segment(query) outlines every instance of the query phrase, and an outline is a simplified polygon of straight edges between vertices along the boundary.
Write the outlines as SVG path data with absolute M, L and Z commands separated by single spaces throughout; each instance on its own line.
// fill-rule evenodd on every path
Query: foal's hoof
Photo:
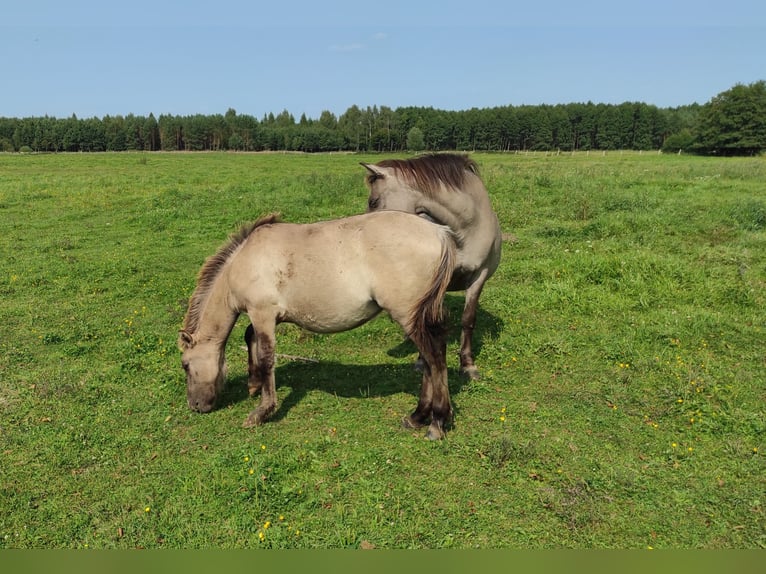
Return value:
M 402 418 L 402 424 L 403 428 L 408 429 L 421 429 L 426 424 L 415 419 L 410 415 Z
M 433 422 L 429 427 L 425 437 L 429 440 L 434 441 L 444 439 L 445 435 L 441 425 L 435 422 Z
M 470 365 L 472 366 L 462 367 L 461 372 L 467 379 L 472 380 L 480 380 L 480 373 L 478 369 L 475 365 Z
M 243 428 L 251 428 L 256 426 L 260 426 L 264 421 L 258 414 L 257 410 L 253 410 L 255 411 L 251 411 L 243 423 Z

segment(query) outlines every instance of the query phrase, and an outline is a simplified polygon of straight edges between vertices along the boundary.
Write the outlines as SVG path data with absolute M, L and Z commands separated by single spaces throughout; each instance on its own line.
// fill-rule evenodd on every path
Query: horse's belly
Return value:
M 293 305 L 284 315 L 283 321 L 294 323 L 307 330 L 318 333 L 335 333 L 353 329 L 365 323 L 377 315 L 381 309 L 374 301 L 369 300 L 363 303 L 358 303 L 349 305 L 348 301 L 335 301 L 322 305 L 317 305 L 315 300 L 308 305 Z

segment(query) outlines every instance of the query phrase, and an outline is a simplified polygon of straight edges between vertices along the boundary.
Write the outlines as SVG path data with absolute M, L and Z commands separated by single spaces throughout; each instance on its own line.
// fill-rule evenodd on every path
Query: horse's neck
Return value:
M 475 193 L 444 191 L 445 195 L 437 199 L 429 199 L 426 207 L 435 219 L 447 226 L 455 233 L 458 246 L 458 269 L 469 273 L 486 266 L 498 258 L 501 233 L 498 219 L 483 188 L 476 188 Z
M 437 199 L 429 199 L 427 207 L 435 219 L 451 228 L 463 242 L 470 243 L 491 244 L 495 237 L 500 232 L 497 217 L 492 208 L 485 191 L 480 192 L 473 194 L 450 191 L 443 191 L 444 195 Z
M 218 280 L 213 286 L 207 296 L 204 306 L 201 310 L 196 337 L 200 340 L 205 340 L 217 343 L 224 346 L 239 314 L 237 310 L 233 309 L 230 303 L 231 299 L 227 288 L 222 285 L 222 280 Z

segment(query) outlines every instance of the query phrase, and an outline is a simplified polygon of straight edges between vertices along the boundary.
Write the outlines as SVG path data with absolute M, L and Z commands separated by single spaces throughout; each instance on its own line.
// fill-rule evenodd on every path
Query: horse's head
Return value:
M 373 164 L 361 163 L 367 170 L 366 184 L 369 190 L 368 204 L 367 211 L 391 210 L 400 211 L 421 215 L 418 211 L 421 207 L 422 194 L 408 184 L 405 180 L 400 177 L 394 168 Z
M 178 342 L 179 348 L 182 352 L 182 367 L 186 373 L 187 391 L 187 401 L 190 409 L 203 413 L 210 412 L 215 407 L 218 396 L 224 386 L 226 370 L 223 350 L 220 345 L 209 342 L 197 343 L 189 333 L 181 330 Z

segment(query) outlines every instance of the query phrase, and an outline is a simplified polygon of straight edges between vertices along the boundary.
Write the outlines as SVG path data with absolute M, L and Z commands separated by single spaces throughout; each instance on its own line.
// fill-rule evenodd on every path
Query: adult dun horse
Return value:
M 178 340 L 186 375 L 188 406 L 199 412 L 211 412 L 225 381 L 225 344 L 240 313 L 247 313 L 252 324 L 248 329 L 249 378 L 248 385 L 251 397 L 261 391 L 261 401 L 243 423 L 247 427 L 264 423 L 277 407 L 274 371 L 276 324 L 290 322 L 316 333 L 330 333 L 354 329 L 384 310 L 401 326 L 417 347 L 425 363 L 419 400 L 415 411 L 402 421 L 407 428 L 420 428 L 430 423 L 426 436 L 430 439 L 441 439 L 452 416 L 447 378 L 445 330 L 443 326 L 443 298 L 454 269 L 455 247 L 450 230 L 402 212 L 381 212 L 309 224 L 281 223 L 274 214 L 242 228 L 229 242 L 203 264 Z
M 450 291 L 465 290 L 465 302 L 461 320 L 460 364 L 463 373 L 474 380 L 480 373 L 475 365 L 472 344 L 479 298 L 485 283 L 498 267 L 501 254 L 502 235 L 498 219 L 493 209 L 475 161 L 463 154 L 429 154 L 406 160 L 390 159 L 374 164 L 361 163 L 368 170 L 366 182 L 369 189 L 368 212 L 383 210 L 395 210 L 413 213 L 436 223 L 448 226 L 455 235 L 457 247 L 457 263 L 449 287 Z

